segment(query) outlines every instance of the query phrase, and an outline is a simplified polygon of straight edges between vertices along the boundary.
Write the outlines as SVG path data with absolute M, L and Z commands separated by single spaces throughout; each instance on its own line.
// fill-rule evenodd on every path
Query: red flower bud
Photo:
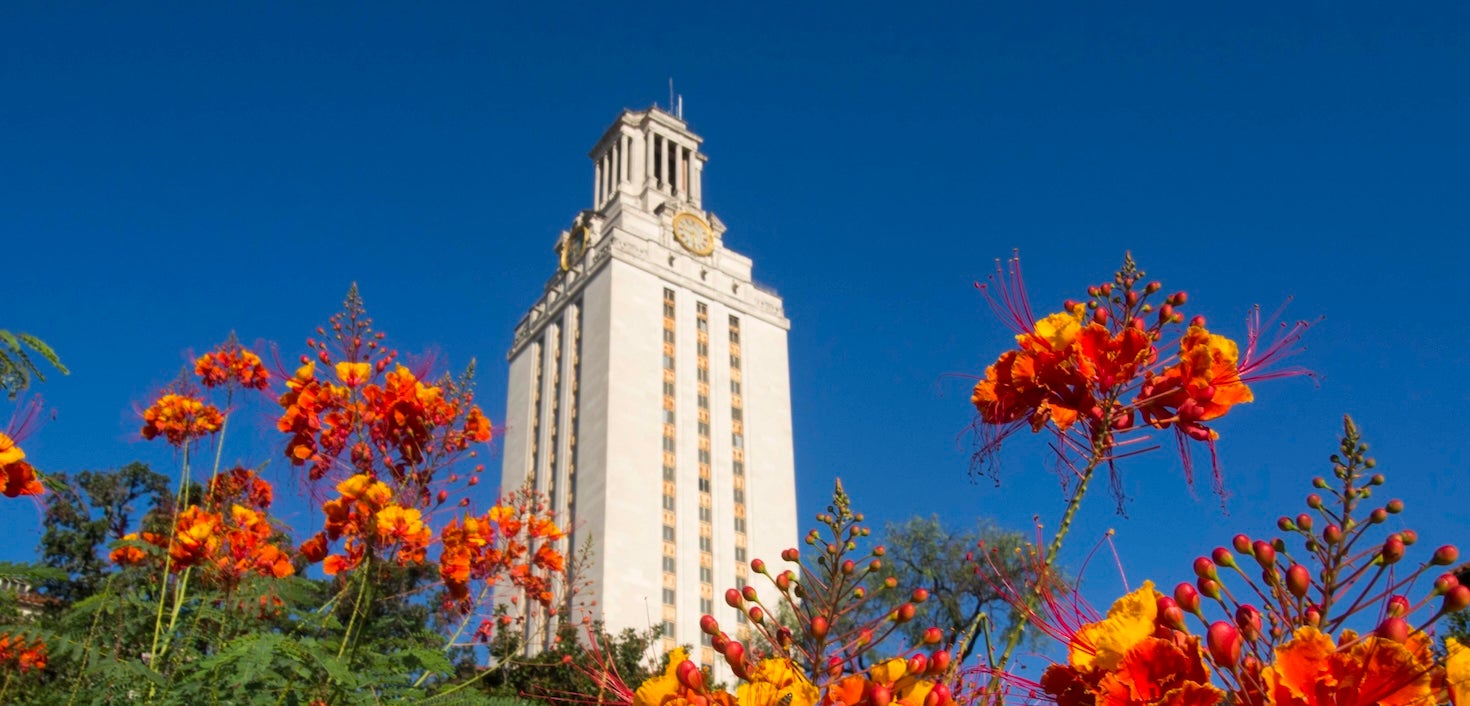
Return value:
M 438 504 L 442 505 L 448 498 L 448 494 L 446 490 L 440 490 L 437 494 L 436 499 Z
M 1398 617 L 1388 617 L 1373 631 L 1376 636 L 1398 643 L 1405 643 L 1412 629 L 1407 621 Z
M 1397 514 L 1403 511 L 1404 507 L 1404 502 L 1399 499 L 1391 499 L 1386 505 L 1384 509 L 1391 514 Z
M 700 628 L 705 634 L 714 635 L 719 632 L 719 628 L 717 620 L 712 615 L 703 615 L 700 620 Z
M 760 574 L 766 574 L 766 566 L 763 560 L 764 559 L 756 558 L 751 560 L 750 566 L 753 571 Z
M 830 680 L 835 680 L 840 678 L 844 670 L 843 660 L 839 657 L 833 656 L 828 659 L 826 672 Z
M 1442 606 L 1442 610 L 1446 613 L 1453 613 L 1461 611 L 1470 606 L 1470 587 L 1463 585 L 1457 585 L 1445 592 L 1445 597 Z
M 781 558 L 788 562 L 795 562 L 799 560 L 800 554 L 798 550 L 794 548 L 789 548 L 781 551 Z
M 952 691 L 948 685 L 941 683 L 934 686 L 929 695 L 935 697 L 937 706 L 949 703 L 952 699 Z M 939 670 L 933 670 L 931 666 L 931 672 L 936 672 Z M 928 706 L 927 700 L 926 696 L 926 706 Z
M 1433 595 L 1441 595 L 1447 592 L 1456 586 L 1460 585 L 1457 576 L 1452 573 L 1445 573 L 1436 578 L 1433 584 Z
M 1388 516 L 1388 511 L 1384 508 L 1377 508 L 1371 511 L 1368 519 L 1371 524 L 1379 524 L 1386 521 Z
M 1342 529 L 1337 524 L 1330 524 L 1323 529 L 1323 538 L 1328 544 L 1333 545 L 1343 542 L 1344 536 Z
M 1222 594 L 1219 583 L 1211 579 L 1202 578 L 1197 580 L 1196 584 L 1200 594 L 1213 600 L 1220 600 Z
M 930 671 L 936 673 L 941 673 L 947 670 L 951 662 L 952 658 L 951 653 L 947 650 L 937 650 L 932 655 L 930 659 Z
M 1217 576 L 1214 565 L 1210 558 L 1204 557 L 1197 557 L 1193 563 L 1193 569 L 1197 576 L 1202 579 L 1209 579 Z
M 914 603 L 922 603 L 926 601 L 929 596 L 929 591 L 923 588 L 916 588 L 911 595 L 911 601 Z
M 1204 316 L 1200 315 L 1197 315 L 1191 318 L 1189 325 L 1193 327 L 1200 327 L 1202 328 L 1206 326 L 1206 320 Z
M 829 628 L 829 622 L 824 616 L 816 616 L 811 620 L 810 631 L 813 636 L 819 639 L 823 638 L 828 634 Z
M 1323 503 L 1321 496 L 1313 492 L 1306 497 L 1306 503 L 1309 508 L 1316 509 L 1321 508 Z
M 1405 546 L 1411 546 L 1417 542 L 1418 536 L 1416 531 L 1409 529 L 1405 529 L 1398 533 L 1402 541 Z
M 1411 607 L 1409 600 L 1406 596 L 1399 594 L 1390 597 L 1387 606 L 1386 612 L 1389 617 L 1401 617 L 1407 614 Z
M 1213 661 L 1223 669 L 1232 669 L 1239 663 L 1242 645 L 1241 635 L 1236 627 L 1225 621 L 1217 621 L 1208 627 L 1207 636 L 1207 644 Z
M 875 684 L 871 688 L 869 692 L 869 702 L 874 706 L 888 706 L 892 701 L 892 693 L 890 689 L 884 686 Z
M 1405 542 L 1391 535 L 1384 543 L 1379 555 L 1381 560 L 1384 565 L 1391 565 L 1402 559 L 1405 551 Z
M 1174 599 L 1177 604 L 1183 611 L 1194 614 L 1198 614 L 1200 610 L 1200 600 L 1199 593 L 1193 585 L 1186 582 L 1182 582 L 1176 586 L 1174 593 Z
M 729 638 L 725 633 L 721 632 L 712 636 L 711 645 L 715 652 L 723 654 L 729 643 Z
M 1303 530 L 1310 531 L 1312 527 L 1313 523 L 1312 517 L 1304 513 L 1297 515 L 1295 522 L 1297 527 Z
M 763 621 L 763 610 L 758 606 L 751 606 L 748 611 L 750 621 L 757 624 L 761 624 Z
M 931 645 L 939 643 L 943 638 L 943 632 L 938 626 L 931 626 L 925 630 L 922 637 L 923 643 Z
M 905 603 L 898 608 L 896 612 L 897 622 L 903 623 L 913 619 L 916 613 L 916 607 L 911 603 Z
M 676 677 L 679 683 L 688 689 L 695 692 L 703 691 L 704 681 L 703 673 L 696 664 L 689 660 L 685 660 L 676 667 Z
M 1252 543 L 1249 537 L 1244 534 L 1237 534 L 1232 539 L 1232 545 L 1237 553 L 1248 554 L 1252 553 Z
M 1249 641 L 1256 641 L 1261 635 L 1262 620 L 1260 612 L 1249 604 L 1243 604 L 1236 610 L 1236 624 L 1245 639 Z
M 1233 567 L 1235 563 L 1233 555 L 1224 547 L 1218 547 L 1212 552 L 1211 559 L 1216 565 L 1222 567 Z
M 923 674 L 928 668 L 928 657 L 923 653 L 917 653 L 909 658 L 906 671 L 910 674 Z
M 792 581 L 792 571 L 787 570 L 777 576 L 775 582 L 778 589 L 784 592 L 789 591 Z
M 735 675 L 740 678 L 749 681 L 749 674 L 744 661 L 745 651 L 741 643 L 734 641 L 730 641 L 726 647 L 725 654 L 726 660 Z
M 1263 540 L 1257 540 L 1251 544 L 1251 552 L 1264 570 L 1274 566 L 1276 554 L 1274 548 L 1267 542 Z
M 1430 562 L 1435 565 L 1449 565 L 1454 563 L 1458 558 L 1458 549 L 1452 545 L 1445 545 L 1436 550 Z
M 1288 569 L 1286 573 L 1286 585 L 1289 592 L 1297 598 L 1301 598 L 1305 597 L 1311 585 L 1310 574 L 1306 567 L 1299 564 L 1293 564 Z
M 840 567 L 840 571 L 845 575 L 852 575 L 855 571 L 855 562 L 849 559 L 843 561 Z
M 1184 613 L 1179 607 L 1175 599 L 1165 596 L 1160 596 L 1156 602 L 1156 608 L 1157 616 L 1156 623 L 1165 627 L 1176 630 L 1184 630 Z
M 734 588 L 729 588 L 725 593 L 725 600 L 728 605 L 735 608 L 740 608 L 742 604 L 742 596 L 740 591 Z

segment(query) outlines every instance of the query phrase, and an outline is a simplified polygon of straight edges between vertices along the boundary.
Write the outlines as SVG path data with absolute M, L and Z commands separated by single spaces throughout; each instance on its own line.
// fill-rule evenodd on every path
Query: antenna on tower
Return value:
M 674 103 L 675 103 L 674 82 L 673 78 L 669 77 L 669 99 L 668 108 L 670 112 L 673 112 L 675 108 Z
M 682 95 L 677 95 L 677 101 L 676 116 L 682 121 L 684 117 L 683 110 L 683 104 Z

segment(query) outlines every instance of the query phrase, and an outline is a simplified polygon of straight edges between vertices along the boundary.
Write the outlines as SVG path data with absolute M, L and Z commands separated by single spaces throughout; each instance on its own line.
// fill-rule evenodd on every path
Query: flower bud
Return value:
M 1290 518 L 1284 516 L 1279 518 L 1277 524 L 1279 530 L 1284 531 L 1292 531 L 1296 529 L 1295 525 Z
M 1180 609 L 1186 612 L 1198 615 L 1200 611 L 1200 599 L 1199 594 L 1195 587 L 1191 584 L 1186 582 L 1181 582 L 1176 587 L 1174 591 L 1174 599 Z
M 1298 599 L 1305 597 L 1310 588 L 1311 583 L 1310 574 L 1307 568 L 1299 564 L 1292 564 L 1288 569 L 1286 573 L 1286 585 L 1289 592 Z
M 1222 595 L 1219 583 L 1211 579 L 1201 578 L 1197 580 L 1196 584 L 1200 594 L 1213 600 L 1220 600 Z
M 754 586 L 748 585 L 740 589 L 740 594 L 746 601 L 757 602 L 758 600 L 758 595 Z
M 1379 555 L 1382 564 L 1389 565 L 1396 563 L 1403 557 L 1405 550 L 1405 543 L 1400 539 L 1391 535 L 1384 543 Z
M 1206 320 L 1204 316 L 1201 315 L 1193 316 L 1188 324 L 1192 327 L 1198 327 L 1202 328 L 1206 326 Z
M 1246 641 L 1253 641 L 1258 640 L 1261 634 L 1262 620 L 1260 612 L 1250 604 L 1243 604 L 1236 610 L 1236 625 Z
M 1431 560 L 1432 564 L 1441 566 L 1453 564 L 1458 558 L 1458 549 L 1453 545 L 1444 545 L 1436 550 Z
M 911 595 L 911 601 L 914 603 L 923 603 L 929 598 L 929 590 L 922 588 L 916 588 Z
M 764 560 L 759 558 L 755 558 L 750 562 L 750 566 L 753 571 L 759 574 L 766 574 L 766 566 Z
M 1386 504 L 1384 509 L 1390 514 L 1397 514 L 1402 512 L 1404 508 L 1404 504 L 1402 500 L 1398 499 L 1392 499 Z
M 868 701 L 874 706 L 888 706 L 892 701 L 892 693 L 889 688 L 881 685 L 875 684 L 870 688 Z
M 1208 627 L 1207 636 L 1207 644 L 1213 661 L 1222 669 L 1232 669 L 1238 664 L 1241 655 L 1242 641 L 1239 631 L 1236 627 L 1225 621 L 1217 621 Z
M 1341 528 L 1335 524 L 1330 524 L 1323 529 L 1323 539 L 1330 545 L 1340 544 L 1343 540 L 1344 536 Z
M 1212 551 L 1211 559 L 1217 566 L 1229 568 L 1235 566 L 1234 556 L 1224 547 L 1218 547 Z
M 1304 613 L 1304 617 L 1306 624 L 1315 627 L 1320 625 L 1322 618 L 1322 610 L 1320 604 L 1309 604 Z
M 781 557 L 784 561 L 791 562 L 795 562 L 799 560 L 800 555 L 799 550 L 793 548 L 789 548 L 781 551 Z
M 1405 529 L 1398 533 L 1402 542 L 1406 546 L 1411 546 L 1417 542 L 1418 537 L 1417 532 L 1411 529 Z
M 742 604 L 742 596 L 740 591 L 734 588 L 729 588 L 725 593 L 725 600 L 728 605 L 735 608 L 740 608 Z
M 1320 476 L 1316 476 L 1311 480 L 1311 484 L 1314 488 L 1323 489 L 1327 488 L 1328 484 L 1325 478 Z M 1320 506 L 1320 496 L 1318 499 Z
M 1313 519 L 1308 515 L 1304 513 L 1298 515 L 1295 521 L 1296 526 L 1303 530 L 1310 531 L 1313 524 Z
M 941 673 L 947 670 L 952 660 L 951 653 L 947 650 L 937 650 L 932 655 L 930 659 L 930 672 Z
M 1276 555 L 1275 549 L 1267 542 L 1263 540 L 1256 540 L 1252 545 L 1252 553 L 1257 561 L 1263 569 L 1268 569 L 1274 566 Z
M 844 560 L 840 566 L 841 573 L 845 575 L 852 575 L 855 571 L 855 562 L 849 558 L 848 560 Z
M 1410 609 L 1410 603 L 1406 596 L 1399 594 L 1391 597 L 1388 602 L 1386 612 L 1389 617 L 1402 617 L 1408 613 Z
M 1252 553 L 1252 543 L 1249 537 L 1244 534 L 1237 534 L 1232 539 L 1232 546 L 1237 553 L 1246 554 Z
M 1371 524 L 1379 524 L 1387 520 L 1388 514 L 1387 510 L 1384 508 L 1377 508 L 1371 511 L 1368 519 Z
M 1403 643 L 1408 639 L 1411 629 L 1407 621 L 1398 617 L 1388 617 L 1373 631 L 1376 636 L 1398 643 Z
M 689 660 L 685 660 L 676 667 L 676 677 L 678 682 L 683 686 L 691 691 L 698 692 L 703 691 L 704 681 L 703 673 L 696 664 Z
M 920 652 L 915 654 L 909 658 L 907 665 L 907 672 L 910 674 L 919 675 L 924 673 L 928 668 L 928 658 L 924 653 Z
M 1442 610 L 1446 613 L 1455 613 L 1461 611 L 1470 606 L 1470 587 L 1463 585 L 1457 585 L 1445 592 L 1445 597 L 1442 606 Z
M 1454 573 L 1445 573 L 1436 578 L 1433 584 L 1433 595 L 1442 595 L 1460 584 L 1457 577 Z
M 1310 509 L 1320 509 L 1323 503 L 1320 494 L 1313 493 L 1306 496 L 1306 503 Z
M 885 588 L 892 589 L 898 587 L 898 578 L 891 576 L 884 578 L 883 584 Z
M 826 672 L 830 680 L 835 680 L 840 678 L 844 671 L 844 665 L 843 661 L 840 657 L 834 656 L 828 659 Z
M 905 603 L 898 608 L 896 612 L 897 616 L 897 622 L 902 623 L 913 619 L 916 613 L 916 607 L 911 603 Z
M 764 614 L 762 609 L 758 606 L 751 606 L 748 611 L 750 621 L 756 624 L 760 624 L 763 623 L 763 618 Z
M 943 632 L 938 626 L 931 626 L 924 631 L 923 636 L 923 643 L 930 645 L 939 643 L 943 638 Z
M 436 504 L 441 505 L 447 501 L 448 497 L 448 492 L 445 490 L 441 490 L 437 493 L 436 500 Z
M 885 547 L 880 545 L 876 547 L 871 551 L 874 556 L 881 557 L 887 553 Z
M 879 559 L 875 559 L 870 562 L 868 567 L 869 571 L 874 572 L 879 571 L 882 567 L 882 563 Z
M 1209 579 L 1217 576 L 1213 562 L 1207 557 L 1197 557 L 1193 563 L 1193 569 L 1199 579 Z
M 742 679 L 749 680 L 749 675 L 745 665 L 745 650 L 742 644 L 737 641 L 730 641 L 726 646 L 724 653 L 727 662 L 736 676 Z
M 719 626 L 717 621 L 712 615 L 703 615 L 700 620 L 700 628 L 703 633 L 713 636 L 719 632 Z
M 1174 599 L 1166 596 L 1161 596 L 1156 600 L 1157 624 L 1171 629 L 1181 631 L 1185 630 L 1184 613 Z
M 823 638 L 828 634 L 829 628 L 829 622 L 824 616 L 816 616 L 811 621 L 810 630 L 812 635 L 819 639 Z

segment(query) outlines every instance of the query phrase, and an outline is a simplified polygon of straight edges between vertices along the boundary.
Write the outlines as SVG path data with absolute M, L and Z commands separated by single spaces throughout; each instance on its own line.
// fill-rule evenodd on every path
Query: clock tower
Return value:
M 611 630 L 663 628 L 663 648 L 694 644 L 693 658 L 729 677 L 697 624 L 701 615 L 712 614 L 733 638 L 746 631 L 745 616 L 723 602 L 724 590 L 750 582 L 749 560 L 758 556 L 776 562 L 782 549 L 798 545 L 786 319 L 780 296 L 752 280 L 752 260 L 724 246 L 726 225 L 704 207 L 702 141 L 680 117 L 654 108 L 623 112 L 594 145 L 592 207 L 578 213 L 558 238 L 546 266 L 554 271 L 537 301 L 517 325 L 511 350 L 501 487 L 511 489 L 528 480 L 548 497 L 557 515 L 570 529 L 568 548 L 590 542 L 592 554 L 582 577 L 591 589 L 577 597 L 578 608 Z M 533 649 L 547 637 L 528 634 Z M 769 586 L 753 583 L 764 595 Z

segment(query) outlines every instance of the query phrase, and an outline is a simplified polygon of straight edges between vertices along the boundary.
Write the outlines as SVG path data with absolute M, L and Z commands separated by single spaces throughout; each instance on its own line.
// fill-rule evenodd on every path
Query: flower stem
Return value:
M 363 568 L 361 581 L 348 624 L 344 633 L 342 641 L 336 658 L 340 659 L 345 655 L 350 643 L 354 642 L 352 639 L 354 630 L 371 582 L 369 575 L 371 568 L 371 555 L 366 560 Z
M 454 647 L 456 641 L 465 629 L 473 614 L 467 614 L 461 622 L 457 629 L 448 639 L 443 650 L 447 653 Z M 481 604 L 491 588 L 491 584 L 488 581 L 475 600 L 476 605 Z M 419 687 L 428 677 L 430 672 L 426 669 L 412 685 L 415 688 Z
M 1057 530 L 1043 558 L 1041 573 L 1034 588 L 1025 596 L 1025 609 L 1027 613 L 1034 611 L 1045 581 L 1049 581 L 1049 574 L 1089 486 L 1090 481 L 1103 461 L 1102 442 L 1095 445 L 1093 453 L 1086 467 L 1080 475 L 1080 481 L 1065 510 Z M 1013 620 L 1006 633 L 1005 648 L 996 663 L 991 667 L 992 677 L 990 688 L 998 704 L 1001 700 L 1001 675 L 1023 637 L 1027 620 L 1023 613 Z

